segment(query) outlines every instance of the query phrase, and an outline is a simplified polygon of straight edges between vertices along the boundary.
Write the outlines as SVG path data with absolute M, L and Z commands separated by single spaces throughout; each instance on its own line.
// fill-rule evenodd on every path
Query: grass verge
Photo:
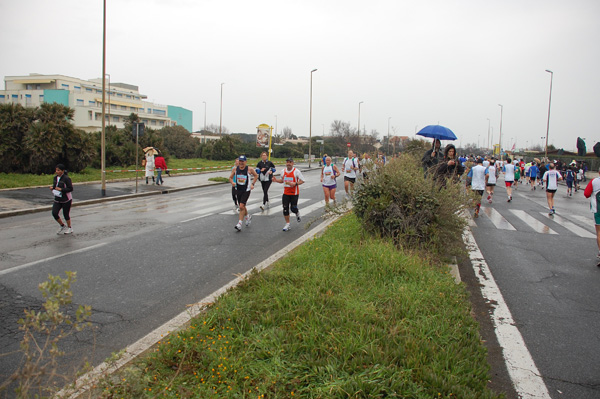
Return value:
M 108 377 L 101 385 L 100 397 L 269 398 L 368 398 L 391 397 L 414 398 L 494 398 L 498 396 L 487 388 L 489 367 L 486 360 L 486 350 L 480 341 L 477 324 L 470 315 L 470 305 L 464 286 L 455 284 L 445 268 L 426 260 L 422 255 L 401 253 L 389 241 L 363 236 L 363 229 L 354 215 L 347 215 L 332 225 L 325 234 L 298 248 L 267 271 L 253 276 L 213 304 L 187 327 L 163 339 L 149 354 L 118 374 Z
M 0 173 L 0 189 L 15 188 L 51 185 L 54 173 L 40 175 L 20 173 Z M 200 172 L 203 170 L 183 170 L 179 171 L 173 169 L 194 168 L 211 168 L 209 170 L 216 168 L 221 168 L 225 169 L 233 166 L 233 161 L 213 161 L 199 158 L 191 159 L 172 159 L 169 160 L 168 165 L 171 174 L 187 173 L 194 172 Z M 97 181 L 101 181 L 101 170 L 89 167 L 78 173 L 69 172 L 69 175 L 74 183 Z M 126 167 L 116 166 L 110 166 L 105 169 L 107 170 L 106 177 L 107 181 L 128 178 L 135 178 L 136 172 L 108 172 L 112 170 L 135 170 L 135 165 L 131 165 Z M 138 177 L 144 177 L 143 167 L 138 164 Z M 285 164 L 285 159 L 273 159 L 274 164 Z M 258 159 L 249 159 L 249 165 L 254 166 L 258 163 Z

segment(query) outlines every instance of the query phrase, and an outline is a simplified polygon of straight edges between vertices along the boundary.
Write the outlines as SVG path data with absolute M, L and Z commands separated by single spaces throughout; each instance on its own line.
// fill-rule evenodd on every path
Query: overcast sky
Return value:
M 327 134 L 333 119 L 358 124 L 358 108 L 361 100 L 361 128 L 378 131 L 380 138 L 388 134 L 388 117 L 394 134 L 410 136 L 426 125 L 439 123 L 452 129 L 459 138 L 457 144 L 478 143 L 487 146 L 489 117 L 494 141 L 498 142 L 501 109 L 497 104 L 503 104 L 502 146 L 509 149 L 515 141 L 518 148 L 542 143 L 546 132 L 551 74 L 546 69 L 554 71 L 549 143 L 573 151 L 578 136 L 584 137 L 589 151 L 600 138 L 600 129 L 595 125 L 600 108 L 600 0 L 495 0 L 335 1 L 329 0 L 273 1 L 210 0 L 107 0 L 107 69 L 112 81 L 139 85 L 140 92 L 156 103 L 180 106 L 194 111 L 193 130 L 204 127 L 204 100 L 207 103 L 207 124 L 219 124 L 220 89 L 223 82 L 223 123 L 230 131 L 254 133 L 260 123 L 277 124 L 279 132 L 287 125 L 297 136 L 309 135 L 310 75 L 313 68 L 313 135 Z M 0 0 L 0 75 L 59 74 L 85 79 L 102 77 L 102 0 Z

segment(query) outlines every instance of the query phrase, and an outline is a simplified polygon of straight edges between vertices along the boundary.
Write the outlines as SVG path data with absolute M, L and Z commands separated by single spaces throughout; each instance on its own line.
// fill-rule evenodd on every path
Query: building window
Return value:
M 149 123 L 148 119 L 143 119 L 142 121 L 144 124 L 148 124 Z
M 26 94 L 25 97 L 26 101 L 26 105 L 31 105 L 32 96 L 30 94 Z
M 5 95 L 0 95 L 0 104 L 6 103 L 5 102 Z
M 155 109 L 154 112 L 154 114 L 161 116 L 166 116 L 166 111 L 164 110 Z
M 119 122 L 120 120 L 119 116 L 113 116 L 113 122 Z
M 39 84 L 36 85 L 36 90 L 40 90 L 41 89 L 41 85 Z
M 137 108 L 135 107 L 130 107 L 130 111 L 132 111 L 137 112 Z
M 126 95 L 126 98 L 130 99 L 133 97 L 130 95 Z
M 121 110 L 127 110 L 127 107 L 125 106 L 121 106 Z
M 74 91 L 77 92 L 81 92 L 81 87 L 79 86 L 74 86 Z
M 93 111 L 89 110 L 91 111 L 88 111 L 88 119 L 91 120 L 93 119 Z
M 84 106 L 84 100 L 82 99 L 77 99 L 76 102 L 76 106 Z
M 160 121 L 159 124 L 161 126 L 165 126 L 165 122 L 164 121 Z
M 156 120 L 151 120 L 151 124 L 152 126 L 156 126 Z
M 95 116 L 95 120 L 97 121 L 101 120 L 101 115 L 103 114 L 99 113 L 96 113 Z
M 27 90 L 32 90 L 33 88 L 32 84 L 27 84 L 26 87 Z
M 14 94 L 10 97 L 12 97 L 12 102 L 14 103 L 18 103 L 18 95 Z
M 67 90 L 69 89 L 69 85 L 67 84 L 61 84 L 62 89 L 66 89 Z
M 116 93 L 116 96 L 119 97 L 123 97 L 123 94 L 121 93 Z
M 102 90 L 98 89 L 96 89 L 96 93 L 98 94 L 102 94 Z
M 93 92 L 93 89 L 91 88 L 85 88 L 86 92 Z
M 113 109 L 115 109 L 116 111 L 117 107 L 115 104 L 110 104 L 110 108 Z
M 90 100 L 88 105 L 91 106 L 96 106 L 96 102 L 94 101 L 92 101 Z
M 44 95 L 39 95 L 39 102 L 42 103 L 44 102 Z

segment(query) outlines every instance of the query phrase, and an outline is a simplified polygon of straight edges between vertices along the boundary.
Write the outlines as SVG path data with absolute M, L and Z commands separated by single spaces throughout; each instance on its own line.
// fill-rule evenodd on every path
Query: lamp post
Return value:
M 311 167 L 311 162 L 312 140 L 312 90 L 313 72 L 317 71 L 317 69 L 313 69 L 310 73 L 310 111 L 309 132 L 309 152 L 308 156 L 309 168 Z
M 101 195 L 106 197 L 105 161 L 106 157 L 105 148 L 105 129 L 106 125 L 105 114 L 105 98 L 106 76 L 106 7 L 106 0 L 103 0 L 103 42 L 102 65 L 102 120 L 101 143 Z
M 278 118 L 276 114 L 275 116 L 276 121 L 275 128 L 275 135 L 277 135 L 277 128 Z
M 488 149 L 491 149 L 490 144 L 490 124 L 491 122 L 489 118 L 487 118 L 488 122 Z
M 502 147 L 501 143 L 502 135 L 502 129 L 503 111 L 503 106 L 502 104 L 498 104 L 501 108 L 501 115 L 500 126 L 499 141 L 500 159 L 501 162 L 503 160 Z
M 221 83 L 221 91 L 220 108 L 220 123 L 219 134 L 221 137 L 222 133 L 222 116 L 223 92 L 223 87 L 224 83 Z
M 206 134 L 206 103 L 207 105 L 206 101 L 203 101 L 204 105 L 204 134 Z
M 358 108 L 358 134 L 360 137 L 360 111 L 361 105 L 363 102 L 362 100 L 360 103 L 359 101 Z
M 549 129 L 550 116 L 551 104 L 552 87 L 553 79 L 553 72 L 550 70 L 544 70 L 547 72 L 551 74 L 550 90 L 549 99 L 548 113 L 547 124 L 547 131 L 545 145 L 545 160 L 547 160 L 548 143 Z
M 388 117 L 388 144 L 387 153 L 388 157 L 390 155 L 389 151 L 390 145 L 390 123 L 391 117 Z

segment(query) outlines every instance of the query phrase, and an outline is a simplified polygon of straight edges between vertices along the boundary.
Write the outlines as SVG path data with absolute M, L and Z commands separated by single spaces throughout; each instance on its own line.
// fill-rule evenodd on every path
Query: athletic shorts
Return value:
M 568 188 L 572 188 L 573 186 L 573 181 L 571 181 L 567 180 L 566 183 L 566 184 Z
M 476 193 L 477 193 L 478 196 L 482 196 L 484 192 L 484 190 L 472 190 Z
M 345 182 L 348 181 L 354 184 L 356 180 L 356 178 L 352 178 L 350 177 L 344 176 L 344 180 Z
M 598 225 L 600 225 L 600 213 L 594 213 L 595 224 Z
M 506 188 L 507 187 L 511 187 L 513 185 L 514 181 L 505 181 Z
M 327 188 L 331 190 L 332 189 L 336 189 L 337 185 L 336 183 L 334 184 L 329 186 L 327 185 L 323 185 L 324 188 Z
M 546 192 L 549 193 L 554 193 L 558 190 L 554 189 L 546 189 Z
M 531 181 L 535 182 L 537 179 L 537 177 L 529 177 L 530 181 Z
M 494 183 L 486 183 L 487 188 L 488 187 L 493 187 L 497 185 Z
M 236 194 L 238 202 L 238 204 L 246 204 L 249 198 L 251 191 L 243 190 L 235 190 L 237 191 Z

